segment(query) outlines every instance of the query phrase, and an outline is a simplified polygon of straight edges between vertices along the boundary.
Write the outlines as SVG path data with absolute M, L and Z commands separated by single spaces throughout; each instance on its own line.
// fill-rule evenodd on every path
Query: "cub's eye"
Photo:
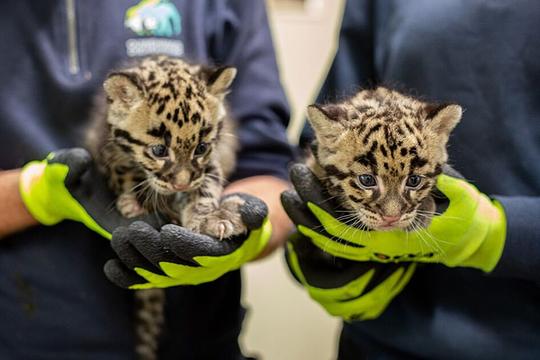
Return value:
M 151 148 L 151 151 L 154 156 L 160 158 L 167 157 L 168 155 L 167 147 L 163 145 L 153 145 L 149 148 Z
M 421 176 L 417 175 L 409 175 L 406 181 L 406 186 L 411 188 L 415 188 L 419 186 L 421 182 L 422 179 Z
M 194 156 L 195 155 L 199 156 L 205 154 L 208 148 L 208 144 L 204 142 L 202 142 L 198 144 L 194 152 Z
M 363 174 L 358 177 L 358 179 L 361 185 L 365 187 L 372 187 L 376 186 L 376 180 L 374 176 L 369 174 Z

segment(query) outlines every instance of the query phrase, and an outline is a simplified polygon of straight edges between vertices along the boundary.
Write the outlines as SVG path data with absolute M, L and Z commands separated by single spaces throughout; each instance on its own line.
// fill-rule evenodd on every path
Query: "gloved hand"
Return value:
M 290 270 L 296 278 L 307 290 L 311 298 L 318 302 L 329 314 L 348 320 L 365 320 L 377 318 L 386 308 L 395 296 L 399 294 L 409 281 L 416 268 L 416 263 L 385 264 L 373 262 L 359 262 L 336 258 L 313 245 L 309 239 L 296 232 L 287 242 L 286 259 Z
M 44 161 L 33 161 L 25 165 L 20 175 L 20 192 L 24 203 L 34 218 L 43 225 L 54 225 L 64 220 L 71 220 L 80 222 L 92 230 L 109 239 L 113 230 L 120 225 L 126 225 L 138 219 L 126 219 L 116 210 L 114 194 L 110 191 L 103 176 L 99 174 L 93 165 L 90 154 L 85 150 L 80 148 L 72 148 L 51 153 Z M 160 218 L 155 213 L 140 218 L 156 226 L 161 222 Z
M 506 233 L 506 220 L 502 206 L 488 197 L 466 181 L 443 174 L 437 178 L 437 188 L 450 200 L 447 209 L 440 215 L 433 217 L 431 224 L 427 228 L 409 232 L 400 230 L 388 231 L 363 231 L 358 228 L 347 225 L 337 220 L 336 212 L 338 206 L 325 198 L 323 189 L 318 180 L 305 165 L 298 164 L 291 168 L 290 176 L 296 191 L 285 192 L 282 196 L 283 206 L 297 227 L 299 232 L 308 237 L 321 249 L 336 256 L 352 260 L 388 262 L 411 261 L 440 263 L 452 267 L 459 266 L 476 268 L 488 272 L 493 270 L 500 258 L 504 245 Z
M 136 222 L 127 227 L 120 227 L 113 232 L 112 246 L 119 258 L 107 261 L 104 268 L 106 276 L 114 283 L 121 287 L 132 289 L 163 288 L 181 285 L 195 285 L 212 281 L 233 270 L 239 269 L 243 264 L 257 257 L 267 245 L 271 235 L 271 225 L 267 217 L 268 211 L 267 206 L 258 198 L 245 194 L 230 194 L 241 197 L 246 201 L 240 208 L 242 218 L 249 232 L 243 235 L 222 240 L 191 232 L 185 228 L 171 224 L 163 226 L 159 232 L 145 222 Z

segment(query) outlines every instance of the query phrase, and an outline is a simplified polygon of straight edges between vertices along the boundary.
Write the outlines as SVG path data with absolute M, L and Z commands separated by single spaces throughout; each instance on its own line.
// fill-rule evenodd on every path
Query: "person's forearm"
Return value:
M 242 192 L 253 195 L 261 199 L 268 205 L 270 221 L 272 225 L 272 236 L 267 247 L 261 254 L 258 259 L 262 258 L 270 254 L 278 247 L 284 244 L 293 226 L 281 205 L 280 198 L 280 193 L 290 187 L 287 181 L 271 176 L 255 176 L 233 182 L 226 187 L 225 193 Z
M 5 237 L 10 234 L 17 232 L 29 227 L 37 224 L 37 222 L 27 210 L 21 198 L 19 190 L 19 180 L 21 169 L 5 171 L 0 172 L 0 239 Z

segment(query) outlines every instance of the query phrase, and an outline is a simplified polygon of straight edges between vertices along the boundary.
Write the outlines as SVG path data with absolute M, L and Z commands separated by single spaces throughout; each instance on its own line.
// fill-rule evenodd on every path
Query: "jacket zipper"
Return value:
M 78 74 L 80 70 L 79 61 L 79 56 L 77 48 L 77 22 L 75 10 L 75 0 L 65 0 L 68 34 L 67 32 L 68 37 L 69 61 L 69 70 L 70 74 L 74 75 Z

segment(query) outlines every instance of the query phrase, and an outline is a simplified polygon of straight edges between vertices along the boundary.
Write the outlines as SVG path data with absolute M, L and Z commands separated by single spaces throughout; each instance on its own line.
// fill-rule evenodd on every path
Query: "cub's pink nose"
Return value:
M 384 215 L 383 217 L 382 215 L 382 220 L 387 224 L 389 225 L 394 223 L 398 221 L 402 217 L 400 216 L 388 216 Z

